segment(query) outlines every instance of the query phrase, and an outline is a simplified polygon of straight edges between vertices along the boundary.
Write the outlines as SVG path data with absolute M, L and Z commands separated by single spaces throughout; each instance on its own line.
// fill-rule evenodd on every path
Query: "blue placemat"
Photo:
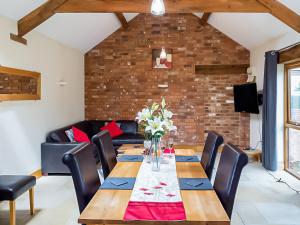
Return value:
M 176 162 L 200 162 L 199 158 L 195 155 L 193 156 L 175 156 Z
M 125 190 L 132 190 L 134 186 L 136 179 L 136 178 L 118 177 L 109 177 L 105 179 L 103 183 L 100 187 L 99 189 L 108 189 Z
M 209 179 L 207 178 L 179 178 L 179 185 L 181 190 L 213 190 L 212 184 L 211 184 Z
M 118 161 L 121 162 L 142 162 L 144 158 L 143 157 L 142 155 L 120 155 L 122 156 L 118 157 Z

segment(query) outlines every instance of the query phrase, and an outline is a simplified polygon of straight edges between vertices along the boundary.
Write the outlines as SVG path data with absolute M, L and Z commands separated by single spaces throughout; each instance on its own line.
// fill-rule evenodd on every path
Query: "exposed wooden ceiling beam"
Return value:
M 300 33 L 300 16 L 296 13 L 283 4 L 281 3 L 277 0 L 256 0 L 259 2 L 270 10 L 270 14 L 277 18 L 299 33 Z
M 13 36 L 15 40 L 18 37 L 20 39 L 26 34 L 31 31 L 45 21 L 55 14 L 55 10 L 60 6 L 68 1 L 69 0 L 49 0 L 43 4 L 39 7 L 18 21 L 18 34 L 16 35 L 10 35 Z
M 200 22 L 202 25 L 206 25 L 210 16 L 211 16 L 211 13 L 204 13 L 201 19 L 200 18 Z
M 122 14 L 124 13 L 115 13 L 116 16 L 120 22 L 123 28 L 127 28 L 128 27 L 128 23 L 124 15 Z
M 292 46 L 292 47 L 282 51 L 279 54 L 279 63 L 284 64 L 288 63 L 292 63 L 300 60 L 300 44 L 296 44 L 298 45 Z
M 123 27 L 129 26 L 122 12 L 128 12 L 149 13 L 150 11 L 151 0 L 108 0 L 84 0 L 48 0 L 48 1 L 18 21 L 18 35 L 11 35 L 12 39 L 25 43 L 22 37 L 58 12 L 61 13 L 100 12 L 106 12 L 110 13 L 114 12 L 120 21 Z M 300 33 L 300 16 L 276 0 L 216 0 L 212 1 L 202 0 L 165 0 L 166 13 L 185 13 L 204 12 L 203 22 L 207 22 L 208 19 L 211 12 L 245 12 L 270 13 Z
M 166 11 L 168 13 L 185 13 L 208 12 L 269 12 L 269 10 L 263 5 L 259 3 L 255 0 L 215 0 L 211 1 L 205 0 L 164 0 Z M 149 13 L 150 12 L 151 0 L 90 0 L 86 1 L 80 0 L 70 0 L 58 8 L 55 12 L 62 12 L 66 13 L 75 12 L 126 12 Z

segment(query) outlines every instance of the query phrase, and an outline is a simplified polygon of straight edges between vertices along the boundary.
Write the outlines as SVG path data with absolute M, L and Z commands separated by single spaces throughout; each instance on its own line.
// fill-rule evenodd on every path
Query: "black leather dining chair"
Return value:
M 94 148 L 91 144 L 83 143 L 69 151 L 64 154 L 63 158 L 63 162 L 70 170 L 75 188 L 80 214 L 84 210 L 87 205 L 95 194 L 101 185 L 100 180 L 98 173 L 95 159 L 93 153 Z
M 224 140 L 222 136 L 217 133 L 213 131 L 209 131 L 208 134 L 204 147 L 201 159 L 201 164 L 204 169 L 206 173 L 208 178 L 211 180 L 212 175 L 216 158 L 219 146 L 223 143 Z
M 225 145 L 221 155 L 220 160 L 218 167 L 214 184 L 214 188 L 227 214 L 230 219 L 231 217 L 232 211 L 234 203 L 236 193 L 242 170 L 248 162 L 248 156 L 241 150 L 237 147 L 229 143 Z
M 97 145 L 99 151 L 100 159 L 102 166 L 103 173 L 104 179 L 108 176 L 117 163 L 116 154 L 116 153 L 113 146 L 111 137 L 108 131 L 105 130 L 93 136 L 92 141 L 93 143 Z

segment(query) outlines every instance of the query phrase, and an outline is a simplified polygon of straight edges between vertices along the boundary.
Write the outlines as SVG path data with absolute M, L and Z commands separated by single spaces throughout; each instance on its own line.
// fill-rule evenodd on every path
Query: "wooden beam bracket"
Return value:
M 115 13 L 116 16 L 120 22 L 123 28 L 127 28 L 128 27 L 128 23 L 124 15 L 122 14 L 124 13 Z
M 26 39 L 15 34 L 10 33 L 12 34 L 10 34 L 10 39 L 14 41 L 18 42 L 24 45 L 27 45 L 27 40 Z
M 200 20 L 200 24 L 204 26 L 207 24 L 208 20 L 211 15 L 211 13 L 204 13 L 201 19 Z

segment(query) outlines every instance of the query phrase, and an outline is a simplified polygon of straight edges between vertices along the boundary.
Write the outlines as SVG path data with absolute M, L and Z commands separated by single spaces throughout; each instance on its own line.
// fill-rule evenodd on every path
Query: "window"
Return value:
M 300 63 L 296 64 L 286 65 L 285 90 L 286 97 L 285 106 L 286 110 L 285 117 L 285 168 L 287 171 L 300 178 Z

